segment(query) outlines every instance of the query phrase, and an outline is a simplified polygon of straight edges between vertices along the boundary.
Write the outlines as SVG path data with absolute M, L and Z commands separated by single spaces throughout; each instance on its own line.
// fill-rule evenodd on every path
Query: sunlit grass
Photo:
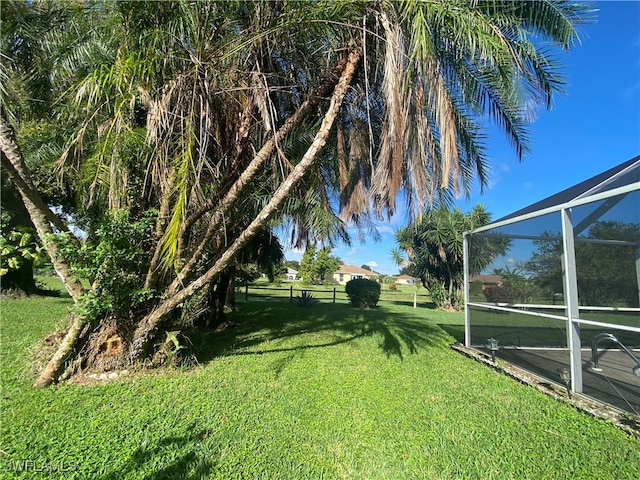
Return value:
M 286 301 L 299 296 L 303 290 L 309 292 L 317 299 L 325 303 L 350 303 L 345 291 L 345 286 L 336 284 L 318 285 L 306 285 L 300 281 L 284 281 L 276 283 L 270 283 L 265 278 L 261 278 L 247 286 L 237 287 L 236 294 L 239 301 L 276 300 Z M 395 285 L 393 290 L 388 284 L 383 284 L 381 290 L 379 305 L 414 306 L 414 299 L 417 306 L 432 307 L 432 301 L 427 291 L 420 285 L 405 285 L 401 284 Z
M 23 300 L 2 300 L 2 416 L 0 454 L 2 478 L 155 479 L 188 478 L 350 479 L 531 478 L 636 478 L 640 459 L 640 442 L 602 420 L 591 418 L 448 349 L 452 338 L 437 324 L 460 323 L 461 315 L 393 305 L 362 311 L 344 305 L 319 304 L 307 309 L 280 302 L 240 304 L 241 310 L 230 316 L 240 326 L 218 333 L 190 334 L 200 365 L 190 370 L 164 370 L 130 375 L 110 383 L 85 386 L 66 384 L 43 390 L 32 389 L 28 374 L 29 348 L 44 335 L 63 323 L 69 300 L 35 298 Z M 46 462 L 75 471 L 22 472 L 8 471 L 23 461 Z

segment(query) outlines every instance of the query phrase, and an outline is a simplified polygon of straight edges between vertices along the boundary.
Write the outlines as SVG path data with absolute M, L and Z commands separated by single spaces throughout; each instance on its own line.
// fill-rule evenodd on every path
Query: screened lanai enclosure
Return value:
M 465 345 L 489 353 L 492 348 L 497 357 L 561 385 L 567 383 L 571 390 L 640 416 L 640 155 L 599 175 L 476 230 L 465 233 Z

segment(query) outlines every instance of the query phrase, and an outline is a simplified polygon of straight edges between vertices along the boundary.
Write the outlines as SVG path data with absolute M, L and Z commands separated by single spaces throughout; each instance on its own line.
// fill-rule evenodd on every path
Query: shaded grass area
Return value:
M 28 350 L 40 338 L 63 322 L 68 300 L 35 298 L 1 301 L 2 409 L 0 468 L 2 478 L 190 479 L 211 478 L 327 479 L 480 478 L 636 478 L 640 457 L 640 442 L 601 420 L 591 418 L 453 352 L 447 345 L 453 340 L 438 324 L 460 325 L 461 315 L 391 305 L 361 312 L 345 305 L 320 305 L 305 309 L 278 303 L 245 304 L 230 317 L 240 326 L 220 332 L 192 333 L 190 337 L 201 366 L 188 370 L 160 370 L 94 386 L 67 384 L 44 390 L 31 389 L 32 377 L 28 376 Z M 25 460 L 51 467 L 47 472 L 15 471 Z

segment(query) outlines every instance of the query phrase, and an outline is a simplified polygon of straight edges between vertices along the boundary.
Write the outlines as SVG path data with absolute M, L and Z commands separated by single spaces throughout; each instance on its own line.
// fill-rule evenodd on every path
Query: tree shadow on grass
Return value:
M 413 300 L 385 300 L 384 302 L 380 302 L 381 304 L 398 305 L 396 306 L 413 307 L 414 305 Z M 422 299 L 418 299 L 417 304 L 418 306 L 429 309 L 435 309 L 436 307 L 435 303 L 431 302 L 427 302 Z
M 176 436 L 167 436 L 148 446 L 142 446 L 135 450 L 125 464 L 100 477 L 101 480 L 117 480 L 139 474 L 141 470 L 152 469 L 151 465 L 158 464 L 158 469 L 144 476 L 145 480 L 185 479 L 185 480 L 206 478 L 215 466 L 211 461 L 200 458 L 195 450 L 196 444 L 202 440 L 202 433 L 194 433 L 194 435 Z M 164 466 L 165 452 L 173 452 L 177 450 L 183 452 L 174 459 L 169 461 Z M 190 431 L 197 432 L 195 425 Z
M 438 326 L 450 335 L 458 342 L 464 342 L 465 326 L 463 325 L 438 324 Z
M 229 319 L 240 325 L 220 332 L 191 332 L 189 336 L 194 346 L 194 353 L 202 364 L 217 357 L 243 355 L 261 355 L 279 352 L 294 352 L 333 346 L 353 342 L 364 337 L 376 337 L 380 339 L 378 346 L 388 356 L 403 360 L 406 354 L 416 354 L 420 349 L 438 345 L 449 345 L 453 340 L 443 329 L 427 320 L 421 309 L 421 317 L 398 312 L 386 307 L 363 310 L 345 304 L 317 305 L 312 308 L 305 308 L 274 302 L 275 303 L 245 304 L 240 311 L 229 314 Z

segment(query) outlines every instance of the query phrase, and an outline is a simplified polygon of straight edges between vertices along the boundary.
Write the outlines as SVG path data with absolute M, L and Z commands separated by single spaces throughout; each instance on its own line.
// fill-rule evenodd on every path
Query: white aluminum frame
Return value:
M 465 301 L 465 346 L 471 347 L 471 333 L 470 306 L 493 310 L 516 312 L 522 314 L 543 317 L 566 322 L 567 344 L 570 355 L 571 390 L 578 393 L 582 393 L 582 367 L 580 333 L 580 324 L 608 327 L 640 333 L 640 328 L 623 325 L 580 319 L 580 310 L 588 310 L 590 307 L 580 307 L 578 302 L 577 277 L 575 259 L 575 248 L 574 227 L 571 216 L 572 208 L 640 190 L 640 182 L 635 182 L 610 190 L 589 195 L 593 191 L 620 177 L 637 165 L 633 165 L 569 201 L 550 207 L 493 223 L 463 234 L 464 266 L 464 289 L 465 299 L 469 299 L 469 239 L 471 235 L 487 232 L 502 227 L 518 223 L 552 213 L 560 213 L 562 226 L 563 257 L 562 255 L 565 307 L 565 315 L 561 316 L 521 310 L 514 308 Z M 636 263 L 640 299 L 640 245 L 638 243 Z M 604 311 L 623 311 L 612 307 L 598 307 Z M 529 237 L 526 235 L 514 234 L 513 237 Z M 624 309 L 624 311 L 640 311 L 640 309 Z M 509 233 L 499 235 L 511 238 Z

